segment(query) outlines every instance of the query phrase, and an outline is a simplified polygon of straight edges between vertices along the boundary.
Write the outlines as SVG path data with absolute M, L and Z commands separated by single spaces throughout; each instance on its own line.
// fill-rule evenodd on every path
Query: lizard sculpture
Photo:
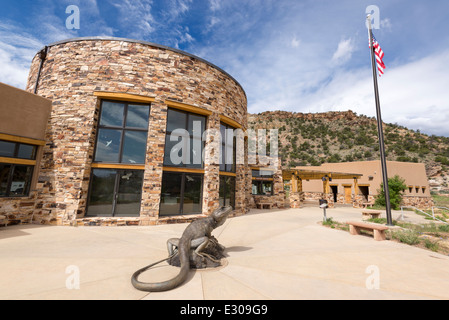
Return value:
M 228 206 L 222 207 L 214 211 L 210 216 L 196 220 L 190 223 L 186 228 L 178 242 L 177 239 L 171 239 L 167 241 L 167 244 L 170 255 L 168 258 L 152 264 L 138 270 L 132 275 L 131 282 L 135 288 L 142 291 L 155 292 L 165 291 L 173 289 L 182 284 L 187 278 L 190 267 L 190 256 L 191 249 L 195 249 L 194 254 L 202 256 L 201 251 L 205 249 L 208 244 L 211 240 L 211 231 L 224 223 L 233 207 Z M 138 280 L 139 275 L 153 266 L 159 263 L 172 258 L 175 254 L 179 254 L 180 266 L 180 271 L 177 276 L 169 280 L 156 283 L 145 283 Z M 173 246 L 177 246 L 177 250 L 173 250 Z

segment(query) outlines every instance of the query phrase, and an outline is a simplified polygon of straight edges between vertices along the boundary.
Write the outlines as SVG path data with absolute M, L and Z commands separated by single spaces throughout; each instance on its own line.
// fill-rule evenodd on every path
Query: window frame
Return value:
M 220 124 L 220 133 L 221 137 L 220 148 L 220 161 L 219 167 L 220 165 L 219 171 L 222 172 L 232 173 L 236 173 L 236 137 L 233 133 L 232 146 L 232 153 L 233 151 L 232 160 L 232 164 L 227 164 L 226 161 L 228 154 L 227 155 L 228 148 L 226 147 L 230 146 L 228 139 L 227 132 L 232 129 L 234 132 L 236 128 L 226 123 L 221 121 Z M 224 137 L 223 137 L 221 129 L 224 126 Z M 222 166 L 225 166 L 223 171 Z M 228 165 L 230 167 L 228 170 Z
M 140 217 L 141 205 L 138 213 L 133 215 L 121 215 L 117 213 L 117 207 L 120 203 L 118 197 L 120 193 L 120 178 L 125 171 L 138 171 L 142 172 L 142 179 L 140 189 L 140 201 L 141 203 L 143 192 L 143 184 L 144 180 L 143 178 L 144 174 L 144 170 L 140 170 L 139 168 L 103 168 L 92 168 L 90 176 L 89 187 L 87 199 L 86 211 L 84 216 L 89 218 L 93 217 L 116 218 L 133 218 Z M 89 208 L 93 206 L 91 203 L 91 199 L 93 191 L 93 183 L 95 170 L 101 171 L 102 170 L 108 170 L 113 171 L 114 181 L 112 188 L 111 209 L 109 214 L 92 214 L 92 212 L 89 213 Z
M 205 149 L 205 142 L 202 138 L 207 126 L 208 116 L 201 114 L 185 110 L 179 109 L 175 107 L 168 107 L 167 112 L 166 128 L 164 144 L 164 151 L 163 166 L 166 167 L 178 168 L 193 169 L 204 169 L 204 164 L 203 153 Z M 192 116 L 204 118 L 204 126 L 203 130 L 199 139 L 201 143 L 201 164 L 194 164 L 191 156 L 190 163 L 186 163 L 186 155 L 183 156 L 183 159 L 180 164 L 166 163 L 165 158 L 166 160 L 167 151 L 169 155 L 170 151 L 171 150 L 167 150 L 167 140 L 170 136 L 174 130 L 168 131 L 169 124 L 169 120 L 168 115 L 170 111 L 172 111 L 184 114 L 186 116 L 183 128 L 177 128 L 173 130 L 183 129 L 190 133 L 187 139 L 190 143 L 190 147 L 188 151 L 190 156 L 193 149 L 193 141 L 199 138 L 195 136 L 189 132 L 190 117 Z M 176 143 L 180 143 L 179 141 Z
M 272 180 L 252 180 L 252 187 L 255 185 L 256 185 L 258 192 L 258 193 L 253 193 L 252 191 L 252 195 L 261 196 L 273 196 L 274 192 L 273 187 L 274 185 Z M 269 194 L 259 193 L 259 189 L 260 190 L 262 190 L 262 185 L 266 183 L 269 183 L 271 187 L 271 191 Z M 253 191 L 253 188 L 251 188 L 252 189 Z
M 101 99 L 100 104 L 98 121 L 96 130 L 96 134 L 95 147 L 93 157 L 93 164 L 107 164 L 130 165 L 134 165 L 133 163 L 123 162 L 123 152 L 124 148 L 125 136 L 127 132 L 147 132 L 146 137 L 145 150 L 147 146 L 148 142 L 149 120 L 151 112 L 151 103 L 126 101 L 119 100 Z M 98 145 L 100 137 L 100 129 L 113 130 L 120 131 L 120 143 L 118 153 L 118 157 L 117 161 L 97 160 Z M 101 118 L 104 111 L 103 106 L 103 102 L 108 102 L 122 104 L 124 105 L 123 111 L 122 126 L 104 125 L 101 124 Z M 133 105 L 148 106 L 148 115 L 147 124 L 146 128 L 130 127 L 127 126 L 127 119 L 128 115 L 129 105 Z M 137 161 L 136 165 L 144 165 L 146 160 L 146 150 L 143 163 Z
M 220 190 L 221 192 L 222 178 L 224 181 L 223 186 L 224 184 L 225 188 L 223 191 L 224 196 L 223 199 L 223 205 L 227 204 L 226 203 L 226 200 L 229 199 L 231 207 L 235 210 L 236 204 L 236 176 L 230 175 L 220 175 L 219 178 L 219 203 L 221 199 Z M 228 185 L 226 182 L 227 177 L 228 178 L 233 180 L 233 186 L 234 192 L 232 197 L 231 193 L 231 190 L 228 190 Z
M 36 160 L 38 152 L 39 145 L 30 143 L 28 142 L 32 139 L 29 139 L 5 135 L 4 134 L 5 138 L 0 139 L 0 142 L 5 142 L 9 143 L 14 144 L 14 150 L 11 156 L 6 156 L 4 155 L 0 156 L 0 164 L 5 165 L 9 165 L 10 167 L 7 174 L 6 181 L 6 191 L 4 195 L 0 195 L 0 198 L 14 198 L 29 197 L 33 181 L 34 173 L 37 161 Z M 25 181 L 26 187 L 23 193 L 17 194 L 13 194 L 11 190 L 12 185 L 14 177 L 17 167 L 21 167 L 30 168 L 31 171 L 28 174 L 27 181 Z M 20 156 L 20 150 L 21 146 L 32 147 L 31 155 L 27 157 Z M 41 145 L 44 144 L 40 141 L 36 141 Z
M 262 168 L 252 168 L 252 180 L 251 193 L 252 195 L 261 196 L 265 195 L 266 196 L 273 196 L 274 194 L 274 177 L 275 173 L 271 170 L 269 170 Z M 268 182 L 271 186 L 271 192 L 268 194 L 258 192 L 263 189 L 263 184 Z M 255 184 L 256 186 L 258 193 L 254 193 L 253 192 L 253 187 Z M 271 174 L 266 174 L 262 175 L 261 172 L 271 172 Z
M 159 203 L 159 217 L 171 217 L 185 215 L 185 216 L 202 214 L 203 203 L 204 185 L 204 174 L 200 172 L 175 171 L 164 170 L 161 181 L 161 195 Z M 181 181 L 179 197 L 180 199 L 178 212 L 175 214 L 165 214 L 161 213 L 162 205 L 162 196 L 164 177 L 165 174 L 176 174 L 181 176 Z M 199 208 L 199 212 L 189 213 L 184 213 L 184 203 L 186 191 L 186 175 L 193 175 L 201 178 L 199 200 L 200 198 Z

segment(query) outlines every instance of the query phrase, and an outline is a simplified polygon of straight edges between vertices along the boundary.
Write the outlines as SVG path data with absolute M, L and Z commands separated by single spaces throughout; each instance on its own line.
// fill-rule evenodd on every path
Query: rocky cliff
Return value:
M 249 127 L 255 129 L 278 129 L 279 135 L 279 154 L 282 158 L 283 167 L 289 167 L 301 165 L 319 165 L 325 162 L 347 162 L 380 159 L 377 128 L 377 122 L 375 118 L 357 114 L 350 110 L 341 112 L 309 113 L 298 113 L 283 111 L 269 111 L 258 114 L 250 114 L 248 120 Z M 383 123 L 387 160 L 425 163 L 427 173 L 431 187 L 435 191 L 449 192 L 449 138 L 445 137 L 425 134 L 418 131 L 412 130 L 398 124 L 391 124 Z

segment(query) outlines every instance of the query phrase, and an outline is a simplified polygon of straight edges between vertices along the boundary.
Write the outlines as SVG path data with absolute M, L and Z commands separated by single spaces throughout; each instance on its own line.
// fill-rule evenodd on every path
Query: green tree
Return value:
M 402 193 L 406 188 L 405 180 L 396 174 L 393 178 L 388 178 L 388 183 L 390 199 L 391 208 L 398 211 L 402 198 Z M 385 206 L 386 204 L 385 197 L 385 193 L 383 183 L 381 183 L 381 187 L 378 191 L 378 195 L 375 198 L 375 205 Z

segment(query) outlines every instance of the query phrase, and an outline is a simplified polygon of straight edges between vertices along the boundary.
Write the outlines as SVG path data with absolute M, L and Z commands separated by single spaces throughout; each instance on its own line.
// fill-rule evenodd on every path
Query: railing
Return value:
M 433 207 L 432 208 L 432 215 L 421 210 L 415 207 L 411 206 L 401 206 L 401 220 L 404 220 L 403 213 L 403 208 L 410 208 L 420 212 L 434 219 L 435 220 L 442 222 L 446 224 L 449 224 L 448 222 L 441 220 L 435 217 L 434 210 L 435 207 Z M 437 208 L 443 208 L 449 210 L 449 208 L 443 207 L 436 207 Z

